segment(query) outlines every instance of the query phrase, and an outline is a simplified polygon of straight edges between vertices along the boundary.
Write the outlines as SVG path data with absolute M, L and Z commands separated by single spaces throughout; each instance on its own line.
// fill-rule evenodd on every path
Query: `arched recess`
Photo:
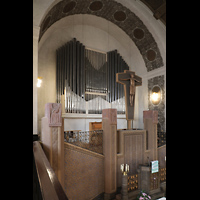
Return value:
M 163 60 L 161 56 L 160 51 L 156 42 L 152 35 L 147 28 L 139 18 L 130 10 L 126 7 L 119 3 L 113 0 L 95 0 L 97 1 L 83 0 L 80 1 L 76 0 L 64 0 L 59 2 L 51 8 L 44 18 L 41 24 L 40 32 L 39 37 L 39 42 L 46 30 L 50 27 L 57 21 L 63 18 L 71 15 L 80 14 L 85 14 L 94 15 L 105 19 L 113 23 L 123 30 L 131 39 L 134 42 L 143 58 L 146 68 L 148 72 L 161 67 L 164 65 Z
M 99 51 L 108 52 L 117 49 L 129 66 L 131 70 L 135 71 L 137 75 L 141 74 L 145 74 L 147 72 L 144 61 L 138 49 L 135 44 L 125 32 L 116 25 L 105 19 L 94 15 L 82 14 L 77 14 L 63 18 L 52 25 L 45 33 L 41 39 L 39 43 L 38 62 L 38 75 L 43 77 L 43 83 L 42 87 L 38 89 L 38 108 L 39 130 L 41 129 L 41 123 L 40 119 L 44 116 L 44 109 L 45 103 L 52 102 L 56 102 L 56 50 L 71 40 L 71 39 L 76 38 L 87 47 L 92 48 Z M 135 103 L 140 106 L 142 110 L 144 110 L 143 103 L 141 99 L 138 103 L 138 98 Z M 126 127 L 126 121 L 120 123 L 124 123 L 122 128 Z M 139 117 L 136 112 L 136 121 Z M 80 126 L 80 130 L 86 130 L 86 128 L 81 128 Z M 139 96 L 139 90 L 138 93 Z

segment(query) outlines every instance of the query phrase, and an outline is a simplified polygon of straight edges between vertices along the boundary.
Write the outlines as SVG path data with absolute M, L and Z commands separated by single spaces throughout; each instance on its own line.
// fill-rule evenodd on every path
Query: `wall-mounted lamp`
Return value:
M 42 77 L 38 77 L 37 80 L 37 87 L 41 87 L 42 79 Z
M 151 91 L 151 101 L 153 105 L 158 105 L 161 101 L 161 88 L 158 86 L 154 86 Z

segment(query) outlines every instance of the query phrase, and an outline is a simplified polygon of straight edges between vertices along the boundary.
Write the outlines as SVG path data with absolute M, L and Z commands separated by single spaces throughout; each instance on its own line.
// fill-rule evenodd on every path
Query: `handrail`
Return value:
M 42 193 L 43 200 L 68 200 L 68 199 L 57 177 L 55 173 L 51 167 L 49 162 L 46 157 L 40 144 L 38 141 L 34 141 L 33 144 L 33 152 L 35 161 L 36 171 L 37 169 L 38 178 L 41 190 L 41 195 Z

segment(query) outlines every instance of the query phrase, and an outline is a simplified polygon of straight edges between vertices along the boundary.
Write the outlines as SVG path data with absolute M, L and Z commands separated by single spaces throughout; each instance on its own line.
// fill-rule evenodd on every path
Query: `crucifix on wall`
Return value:
M 136 75 L 135 76 L 135 72 L 127 70 L 123 70 L 125 71 L 121 73 L 116 73 L 116 82 L 124 85 L 125 100 L 126 112 L 126 120 L 132 120 L 134 119 L 134 115 L 135 99 L 135 92 L 136 86 L 141 86 L 142 84 L 142 78 Z

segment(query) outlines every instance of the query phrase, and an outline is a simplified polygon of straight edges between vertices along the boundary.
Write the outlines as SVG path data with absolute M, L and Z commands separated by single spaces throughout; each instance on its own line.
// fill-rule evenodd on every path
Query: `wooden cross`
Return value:
M 134 115 L 135 99 L 135 90 L 136 86 L 141 86 L 142 84 L 142 78 L 136 75 L 135 76 L 135 72 L 127 70 L 123 70 L 125 71 L 121 73 L 116 73 L 116 82 L 124 85 L 125 100 L 126 112 L 126 120 L 132 120 L 134 119 Z

